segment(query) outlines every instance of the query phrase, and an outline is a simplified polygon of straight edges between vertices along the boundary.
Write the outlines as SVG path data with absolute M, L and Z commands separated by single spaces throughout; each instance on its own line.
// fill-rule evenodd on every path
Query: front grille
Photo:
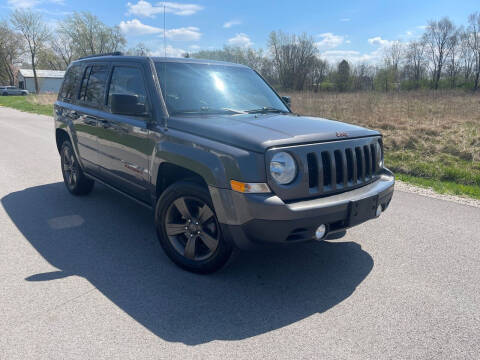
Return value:
M 369 182 L 378 170 L 378 164 L 376 160 L 376 155 L 377 151 L 376 146 L 381 146 L 377 143 L 355 147 L 350 147 L 329 151 L 325 151 L 321 152 L 321 158 L 317 158 L 317 153 L 311 152 L 307 154 L 307 167 L 309 179 L 309 189 L 314 190 L 318 189 L 318 192 L 324 193 L 359 185 L 366 182 Z
M 318 144 L 295 146 L 286 148 L 272 149 L 271 156 L 277 151 L 286 151 L 294 157 L 299 168 L 299 172 L 294 182 L 288 185 L 277 185 L 273 179 L 269 179 L 269 183 L 277 194 L 284 200 L 293 200 L 331 194 L 345 191 L 365 185 L 376 179 L 380 170 L 377 157 L 382 151 L 381 137 L 371 137 L 358 139 L 338 141 Z

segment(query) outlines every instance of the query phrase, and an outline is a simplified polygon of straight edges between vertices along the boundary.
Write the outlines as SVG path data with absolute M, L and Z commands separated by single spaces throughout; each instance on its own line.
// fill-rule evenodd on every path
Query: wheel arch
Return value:
M 58 152 L 60 153 L 61 147 L 64 141 L 67 140 L 71 142 L 70 136 L 69 135 L 67 131 L 63 129 L 57 128 L 55 132 L 56 144 Z
M 186 180 L 196 183 L 200 185 L 208 190 L 207 182 L 203 176 L 197 172 L 180 165 L 171 162 L 163 161 L 159 166 L 157 172 L 155 185 L 155 189 L 157 200 L 167 187 L 179 181 Z

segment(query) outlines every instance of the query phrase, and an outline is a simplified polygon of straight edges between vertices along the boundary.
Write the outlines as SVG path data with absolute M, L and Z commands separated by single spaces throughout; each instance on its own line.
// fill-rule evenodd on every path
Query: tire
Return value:
M 2 96 L 8 96 L 8 94 L 9 93 L 6 92 L 2 93 Z
M 155 223 L 159 241 L 168 257 L 181 268 L 191 272 L 203 274 L 212 273 L 222 268 L 231 256 L 233 248 L 231 242 L 224 238 L 208 191 L 203 186 L 187 181 L 180 181 L 168 187 L 157 201 L 155 212 Z
M 79 164 L 70 141 L 67 140 L 62 143 L 61 150 L 60 149 L 62 173 L 65 185 L 70 193 L 77 196 L 86 195 L 92 191 L 94 186 L 94 181 L 85 176 Z

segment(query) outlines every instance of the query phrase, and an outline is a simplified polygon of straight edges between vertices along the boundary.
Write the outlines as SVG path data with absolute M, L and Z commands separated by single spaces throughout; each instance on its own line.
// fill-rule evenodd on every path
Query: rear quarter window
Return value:
M 99 108 L 103 107 L 105 100 L 105 94 L 106 84 L 108 76 L 108 65 L 94 65 L 92 66 L 87 66 L 86 70 L 85 70 L 80 92 L 79 97 L 80 100 L 94 107 Z
M 81 66 L 77 65 L 70 67 L 65 75 L 63 83 L 62 88 L 59 94 L 59 100 L 70 102 L 74 97 L 74 93 L 77 85 L 80 80 L 81 76 Z

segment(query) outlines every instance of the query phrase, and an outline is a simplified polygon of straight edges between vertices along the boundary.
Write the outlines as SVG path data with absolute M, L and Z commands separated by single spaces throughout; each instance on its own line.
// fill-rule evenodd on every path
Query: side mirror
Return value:
M 282 99 L 287 106 L 290 107 L 291 105 L 291 98 L 288 96 L 282 96 Z
M 138 95 L 120 94 L 110 94 L 110 101 L 111 113 L 120 115 L 143 116 L 147 116 L 146 108 L 145 104 L 138 103 Z

